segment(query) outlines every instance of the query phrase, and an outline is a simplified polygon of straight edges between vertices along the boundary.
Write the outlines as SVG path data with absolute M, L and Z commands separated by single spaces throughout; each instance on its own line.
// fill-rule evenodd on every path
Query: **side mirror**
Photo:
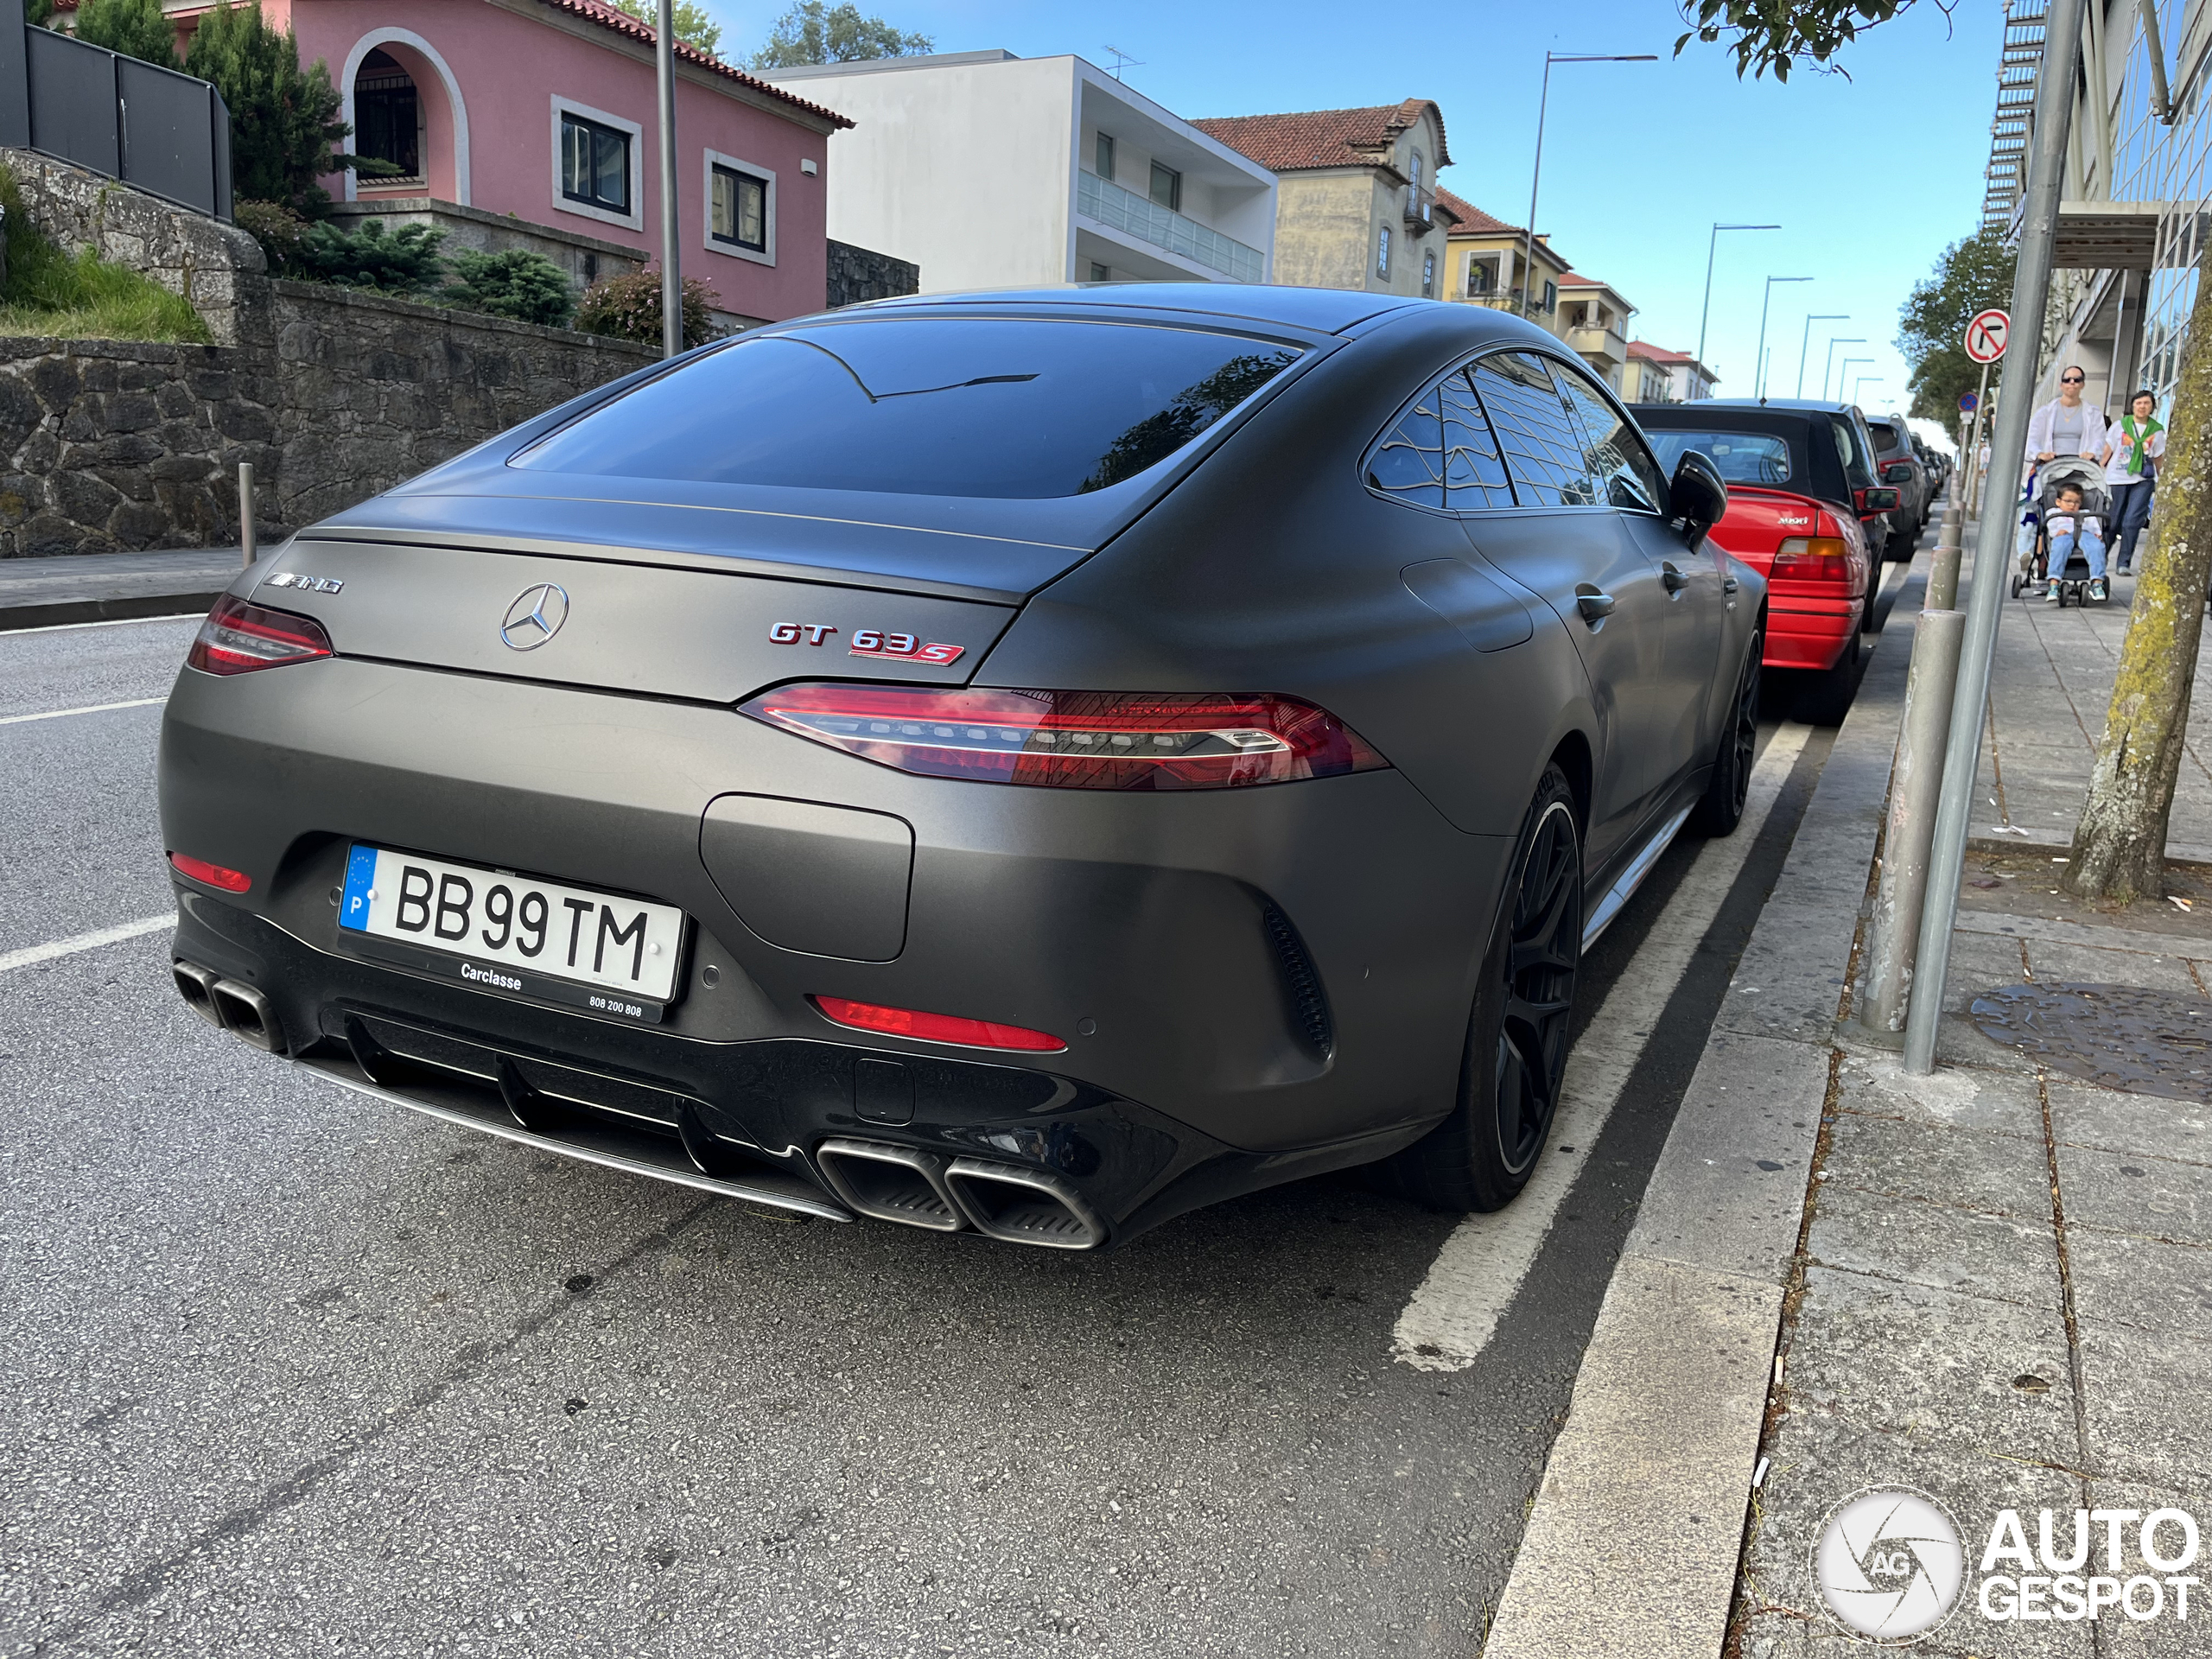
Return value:
M 1700 545 L 1709 530 L 1722 518 L 1727 510 L 1728 498 L 1725 483 L 1709 457 L 1693 448 L 1683 451 L 1671 480 L 1669 512 L 1679 521 L 1693 550 Z
M 1902 461 L 1889 463 L 1883 468 L 1882 476 L 1888 483 L 1901 484 L 1909 480 L 1912 473 L 1911 463 Z
M 1872 516 L 1895 510 L 1900 505 L 1900 492 L 1894 487 L 1872 486 L 1859 488 L 1856 493 L 1857 509 L 1860 516 Z

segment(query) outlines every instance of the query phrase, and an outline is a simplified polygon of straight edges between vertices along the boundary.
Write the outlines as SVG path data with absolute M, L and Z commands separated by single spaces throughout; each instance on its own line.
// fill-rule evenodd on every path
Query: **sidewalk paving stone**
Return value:
M 2178 1243 L 2137 1234 L 2112 1233 L 2086 1227 L 2069 1230 L 2069 1253 L 2079 1316 L 2083 1320 L 2201 1339 L 2212 1331 L 2212 1246 Z
M 2160 1096 L 2125 1094 L 2054 1077 L 2048 1084 L 2054 1134 L 2061 1144 L 2126 1152 L 2157 1147 L 2164 1155 L 2180 1161 L 2212 1165 L 2212 1109 Z
M 1894 1119 L 1844 1112 L 1836 1116 L 1821 1171 L 1829 1185 L 1851 1186 L 1867 1192 L 2028 1219 L 2050 1226 L 2050 1170 L 2041 1145 L 2018 1136 L 1972 1129 L 1929 1128 Z
M 2103 1472 L 2177 1488 L 2212 1489 L 2212 1419 L 2203 1410 L 2204 1378 L 2212 1370 L 2212 1344 L 2175 1335 L 2084 1319 L 2078 1322 L 2087 1448 L 2093 1466 Z
M 2062 1145 L 2056 1150 L 2068 1227 L 2085 1226 L 2212 1244 L 2212 1167 L 2159 1158 L 2140 1152 L 2117 1152 Z
M 2057 1309 L 2062 1302 L 2055 1241 L 2048 1222 L 1979 1213 L 1948 1205 L 1910 1202 L 1829 1182 L 1808 1232 L 1805 1251 L 1808 1262 L 1831 1268 L 1914 1286 Z
M 2031 1090 L 2023 1090 L 2013 1078 L 1979 1068 L 1944 1068 L 1924 1078 L 1905 1075 L 1895 1054 L 1847 1058 L 1840 1068 L 1839 1103 L 1843 1109 L 1869 1116 L 1892 1116 L 1935 1127 L 1990 1130 L 2040 1141 L 2044 1132 L 2040 1105 Z

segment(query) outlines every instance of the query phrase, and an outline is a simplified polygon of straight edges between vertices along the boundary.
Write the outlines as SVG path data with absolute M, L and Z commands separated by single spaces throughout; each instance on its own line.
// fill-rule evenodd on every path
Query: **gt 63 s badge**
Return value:
M 963 645 L 943 643 L 924 643 L 914 634 L 863 627 L 854 633 L 849 654 L 865 657 L 896 659 L 941 666 L 953 664 L 964 652 Z M 818 646 L 840 631 L 833 626 L 784 622 L 773 625 L 769 632 L 772 642 L 782 644 L 806 643 Z

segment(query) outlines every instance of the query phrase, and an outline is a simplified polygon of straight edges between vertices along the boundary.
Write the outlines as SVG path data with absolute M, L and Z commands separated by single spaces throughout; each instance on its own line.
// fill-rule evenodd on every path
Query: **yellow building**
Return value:
M 1616 391 L 1631 396 L 1637 388 L 1624 377 L 1628 362 L 1628 322 L 1636 308 L 1608 283 L 1576 274 L 1541 233 L 1531 239 L 1525 227 L 1513 226 L 1448 191 L 1438 191 L 1438 213 L 1449 218 L 1447 283 L 1439 297 L 1514 311 L 1526 315 L 1564 341 Z M 1523 296 L 1533 288 L 1533 305 L 1524 307 Z
M 1451 162 L 1441 114 L 1433 102 L 1409 99 L 1398 105 L 1202 119 L 1190 124 L 1278 175 L 1273 278 L 1276 283 L 1440 298 L 1445 291 L 1448 213 L 1440 209 L 1435 172 Z
M 1559 334 L 1617 393 L 1624 389 L 1624 372 L 1628 361 L 1628 323 L 1636 308 L 1606 283 L 1570 272 L 1559 281 Z

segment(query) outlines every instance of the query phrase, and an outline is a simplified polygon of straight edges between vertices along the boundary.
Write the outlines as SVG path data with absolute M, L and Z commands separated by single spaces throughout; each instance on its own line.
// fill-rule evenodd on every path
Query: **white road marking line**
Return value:
M 0 974 L 135 938 L 175 925 L 176 917 L 172 912 L 71 938 L 0 954 Z
M 196 626 L 205 620 L 205 613 L 196 612 L 137 618 L 109 619 L 68 624 L 44 625 L 30 627 L 0 630 L 0 639 L 44 632 L 161 623 L 188 623 Z
M 1745 861 L 1812 728 L 1793 722 L 1778 727 L 1754 768 L 1742 822 L 1732 836 L 1707 842 L 1570 1053 L 1547 1150 L 1524 1192 L 1503 1211 L 1468 1216 L 1452 1232 L 1395 1324 L 1393 1343 L 1395 1358 L 1424 1370 L 1459 1370 L 1471 1364 L 1486 1345 L 1530 1268 L 1585 1154 L 1598 1140 L 1672 993 Z M 1574 1154 L 1560 1157 L 1561 1146 L 1575 1147 Z
M 29 722 L 82 715 L 160 705 L 166 702 L 166 696 L 128 701 L 0 717 L 0 726 Z

